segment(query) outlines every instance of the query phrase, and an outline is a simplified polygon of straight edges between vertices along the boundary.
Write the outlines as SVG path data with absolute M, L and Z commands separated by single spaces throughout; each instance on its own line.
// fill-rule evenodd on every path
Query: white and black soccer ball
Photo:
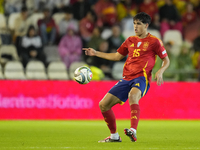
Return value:
M 74 77 L 75 81 L 76 81 L 81 84 L 86 84 L 90 82 L 92 78 L 92 72 L 89 68 L 85 66 L 80 66 L 82 67 L 79 67 L 76 69 L 74 73 Z

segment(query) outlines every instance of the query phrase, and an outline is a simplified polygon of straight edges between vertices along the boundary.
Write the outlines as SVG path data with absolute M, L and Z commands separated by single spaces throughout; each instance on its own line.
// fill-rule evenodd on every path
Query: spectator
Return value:
M 148 14 L 149 14 L 152 19 L 153 20 L 154 20 L 154 16 L 158 13 L 158 8 L 156 3 L 152 0 L 144 0 L 143 4 L 142 2 L 140 6 L 139 5 L 139 10 L 140 12 L 144 12 Z
M 65 9 L 65 7 L 70 5 L 70 0 L 48 0 L 48 4 L 49 6 L 52 10 L 52 14 L 59 12 L 63 12 Z
M 178 30 L 182 33 L 182 24 L 180 20 L 180 17 L 176 8 L 174 4 L 173 6 L 172 0 L 165 0 L 165 5 L 160 8 L 159 11 L 160 19 L 161 21 L 160 30 L 162 38 L 164 34 L 167 30 L 171 29 Z
M 172 54 L 172 51 L 171 53 L 173 43 L 170 41 L 166 43 L 165 44 L 165 48 L 166 50 L 171 63 L 170 64 L 170 65 L 166 71 L 165 74 L 163 74 L 164 79 L 169 80 L 174 80 L 174 81 L 178 80 L 178 74 L 174 72 L 178 70 L 178 65 L 177 58 L 176 56 Z M 155 75 L 155 71 L 162 66 L 162 61 L 158 56 L 154 67 L 153 72 Z
M 131 0 L 124 0 L 126 1 L 121 1 L 121 2 L 117 4 L 117 11 L 118 21 L 120 21 L 120 26 L 121 24 L 122 31 L 128 31 L 132 32 L 134 29 L 133 22 L 133 18 L 136 14 L 138 10 L 138 8 L 135 0 L 134 2 Z
M 109 52 L 113 52 L 113 53 L 117 52 L 117 50 L 125 40 L 125 39 L 121 32 L 120 26 L 116 25 L 115 24 L 112 28 L 112 35 L 109 39 L 108 37 L 109 48 Z M 112 68 L 115 62 L 111 61 L 110 64 L 110 65 Z M 125 57 L 121 60 L 119 61 L 125 61 L 126 59 L 126 57 Z
M 13 42 L 15 44 L 18 54 L 19 56 L 20 54 L 20 49 L 21 37 L 25 36 L 27 32 L 29 27 L 28 16 L 28 12 L 26 7 L 23 7 L 21 10 L 21 12 L 19 17 L 15 19 L 14 25 L 14 29 Z
M 95 13 L 92 11 L 88 11 L 85 17 L 81 20 L 79 25 L 80 33 L 81 36 L 83 40 L 83 44 L 84 46 L 90 41 L 94 27 L 95 27 Z
M 110 27 L 116 23 L 117 19 L 117 11 L 114 4 L 111 0 L 99 0 L 94 6 L 94 10 L 97 15 L 98 19 L 98 25 L 101 26 L 106 26 Z
M 87 47 L 91 47 L 95 49 L 99 49 L 98 48 L 100 44 L 103 40 L 101 36 L 101 29 L 97 26 L 96 26 L 93 31 L 91 38 L 87 45 Z
M 173 3 L 177 9 L 180 15 L 181 13 L 181 16 L 184 12 L 186 4 L 187 1 L 191 1 L 189 0 L 173 0 Z
M 76 0 L 70 0 L 70 4 L 72 5 L 76 2 L 78 1 Z
M 109 48 L 110 52 L 111 52 L 115 53 L 120 46 L 125 40 L 125 39 L 122 34 L 121 31 L 120 27 L 118 25 L 114 25 L 112 28 L 112 35 L 108 40 L 109 44 Z
M 149 26 L 149 29 L 152 29 L 160 31 L 160 17 L 158 13 L 154 15 L 154 18 Z
M 26 5 L 28 9 L 32 12 L 42 12 L 46 7 L 49 8 L 48 5 L 47 0 L 26 0 Z
M 90 7 L 91 7 L 89 3 L 84 0 L 77 0 L 77 2 L 76 2 L 72 5 L 73 9 L 73 14 L 75 19 L 79 20 L 83 19 L 86 15 L 89 10 L 90 12 Z
M 21 49 L 22 49 L 21 56 L 23 65 L 25 68 L 27 64 L 31 59 L 35 59 L 39 60 L 43 62 L 45 66 L 47 66 L 46 61 L 46 57 L 43 52 L 42 41 L 40 37 L 40 36 L 37 35 L 34 26 L 30 26 L 27 32 L 27 35 L 23 36 L 22 38 Z
M 200 1 L 196 1 L 195 0 L 191 1 L 194 6 L 194 9 L 198 16 L 200 16 Z
M 11 35 L 12 31 L 7 27 L 2 30 L 1 31 L 0 36 L 2 40 L 2 44 L 8 45 L 13 43 L 12 39 L 13 41 L 12 33 Z
M 88 0 L 88 2 L 89 2 L 91 6 L 97 3 L 99 1 L 97 0 Z
M 67 30 L 67 32 L 65 36 L 63 36 L 59 44 L 58 50 L 62 60 L 65 64 L 67 69 L 69 69 L 70 66 L 72 62 L 79 61 L 81 60 L 82 49 L 82 45 L 81 38 L 77 35 L 75 34 L 75 30 L 73 26 L 69 26 Z
M 45 8 L 43 12 L 44 14 L 44 18 L 39 20 L 38 21 L 38 25 L 40 33 L 40 35 L 42 38 L 43 43 L 44 45 L 48 45 L 48 44 L 50 45 L 55 44 L 57 33 L 57 28 L 55 22 L 51 16 L 50 14 L 50 10 L 47 8 Z
M 21 37 L 25 35 L 26 35 L 29 25 L 28 20 L 28 12 L 26 7 L 23 7 L 21 10 L 20 16 L 17 18 L 16 19 L 14 23 L 14 36 L 13 38 L 15 44 L 15 42 L 17 37 Z
M 198 75 L 198 81 L 200 81 L 200 51 L 195 51 L 195 52 L 192 56 L 192 63 L 195 69 L 197 69 L 199 73 L 198 73 L 197 77 Z
M 199 33 L 197 37 L 194 39 L 193 44 L 193 48 L 195 52 L 198 51 L 200 52 L 200 28 L 198 32 Z
M 93 60 L 92 65 L 97 67 L 101 69 L 105 75 L 106 77 L 111 78 L 111 68 L 110 61 L 108 60 L 97 57 L 96 56 Z M 100 44 L 98 49 L 97 49 L 98 51 L 105 52 L 105 53 L 109 52 L 109 45 L 107 41 L 102 41 Z
M 192 3 L 188 2 L 186 5 L 186 11 L 182 16 L 182 22 L 184 27 L 185 27 L 189 24 L 195 21 L 196 21 L 197 17 L 197 15 L 195 11 L 194 12 L 194 7 Z
M 198 77 L 198 81 L 200 81 L 200 54 L 197 61 L 197 64 L 198 62 L 197 68 L 199 72 Z
M 20 12 L 21 8 L 22 10 L 23 4 L 23 0 L 5 0 L 5 15 L 8 16 L 12 13 Z
M 103 40 L 101 37 L 101 29 L 100 28 L 96 26 L 93 31 L 91 38 L 87 45 L 87 47 L 92 47 L 90 48 L 98 49 L 100 44 Z M 92 62 L 94 58 L 95 57 L 89 57 L 86 55 L 84 55 L 84 59 L 86 63 L 90 65 Z
M 188 47 L 186 46 L 188 45 L 184 45 L 181 47 L 181 51 L 178 57 L 177 58 L 178 64 L 178 68 L 184 71 L 184 73 L 181 72 L 179 75 L 179 81 L 184 81 L 188 78 L 192 78 L 193 74 L 192 76 L 191 72 L 194 68 L 192 64 L 192 61 L 190 52 Z
M 136 4 L 131 1 L 133 0 L 124 0 L 117 4 L 117 15 L 118 21 L 120 21 L 125 18 L 131 17 L 131 18 L 135 16 L 137 12 L 137 6 Z
M 194 51 L 194 53 L 192 57 L 192 61 L 194 68 L 199 69 L 200 69 L 200 60 L 199 62 L 200 54 L 200 29 L 199 32 L 197 33 L 199 33 L 198 37 L 195 38 L 193 42 L 193 47 L 192 48 Z
M 26 5 L 31 11 L 36 12 L 41 12 L 46 8 L 47 8 L 53 13 L 51 14 L 58 12 L 63 11 L 64 7 L 69 5 L 70 4 L 70 0 L 26 0 Z
M 59 32 L 60 36 L 64 36 L 62 35 L 66 34 L 66 31 L 69 26 L 74 26 L 74 29 L 77 34 L 79 30 L 79 25 L 77 20 L 73 18 L 73 14 L 71 9 L 70 7 L 66 7 L 65 10 L 65 16 L 63 20 L 61 20 L 61 22 L 59 24 Z
M 150 25 L 149 24 L 149 29 L 153 29 L 161 31 L 160 30 L 160 17 L 158 13 L 158 7 L 156 3 L 157 2 L 155 2 L 152 0 L 144 0 L 144 2 L 140 4 L 139 9 L 140 12 L 144 12 L 150 15 L 152 19 L 152 21 Z
M 197 17 L 197 12 L 194 11 L 193 8 L 194 7 L 192 3 L 188 2 L 187 1 L 186 9 L 185 13 L 182 15 L 183 31 L 183 36 L 185 40 L 192 42 L 197 35 L 197 32 L 195 32 L 199 29 L 199 25 Z
M 160 8 L 165 5 L 165 0 L 156 0 L 156 5 L 157 3 L 158 8 Z
M 139 6 L 142 2 L 143 4 L 143 0 L 134 0 L 135 4 Z

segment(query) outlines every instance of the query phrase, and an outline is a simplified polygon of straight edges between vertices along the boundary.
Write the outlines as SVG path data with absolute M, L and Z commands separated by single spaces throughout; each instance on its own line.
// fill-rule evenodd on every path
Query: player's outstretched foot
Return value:
M 98 143 L 102 143 L 111 142 L 122 142 L 121 138 L 119 136 L 119 139 L 115 140 L 116 139 L 111 139 L 110 135 L 109 137 L 106 138 L 102 140 L 98 141 Z
M 135 132 L 129 129 L 125 128 L 124 131 L 125 135 L 127 135 L 129 137 L 132 142 L 136 142 L 137 141 L 137 137 Z

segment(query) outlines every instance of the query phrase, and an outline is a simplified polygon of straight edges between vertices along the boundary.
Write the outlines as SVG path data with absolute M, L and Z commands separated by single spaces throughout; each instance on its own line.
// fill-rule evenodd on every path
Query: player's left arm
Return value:
M 163 62 L 161 68 L 157 71 L 155 75 L 155 79 L 157 80 L 157 85 L 161 86 L 159 85 L 163 84 L 163 74 L 165 70 L 169 67 L 170 61 L 168 56 L 167 56 L 163 58 L 162 59 Z

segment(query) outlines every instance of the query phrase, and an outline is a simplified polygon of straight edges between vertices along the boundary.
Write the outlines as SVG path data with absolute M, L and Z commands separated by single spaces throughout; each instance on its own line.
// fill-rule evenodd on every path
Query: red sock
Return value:
M 130 106 L 131 112 L 131 128 L 133 128 L 137 130 L 138 122 L 139 122 L 140 112 L 140 106 L 137 104 L 133 104 Z
M 107 123 L 108 128 L 109 128 L 111 133 L 116 133 L 116 121 L 114 113 L 111 109 L 105 112 L 102 112 L 102 114 L 106 123 Z

